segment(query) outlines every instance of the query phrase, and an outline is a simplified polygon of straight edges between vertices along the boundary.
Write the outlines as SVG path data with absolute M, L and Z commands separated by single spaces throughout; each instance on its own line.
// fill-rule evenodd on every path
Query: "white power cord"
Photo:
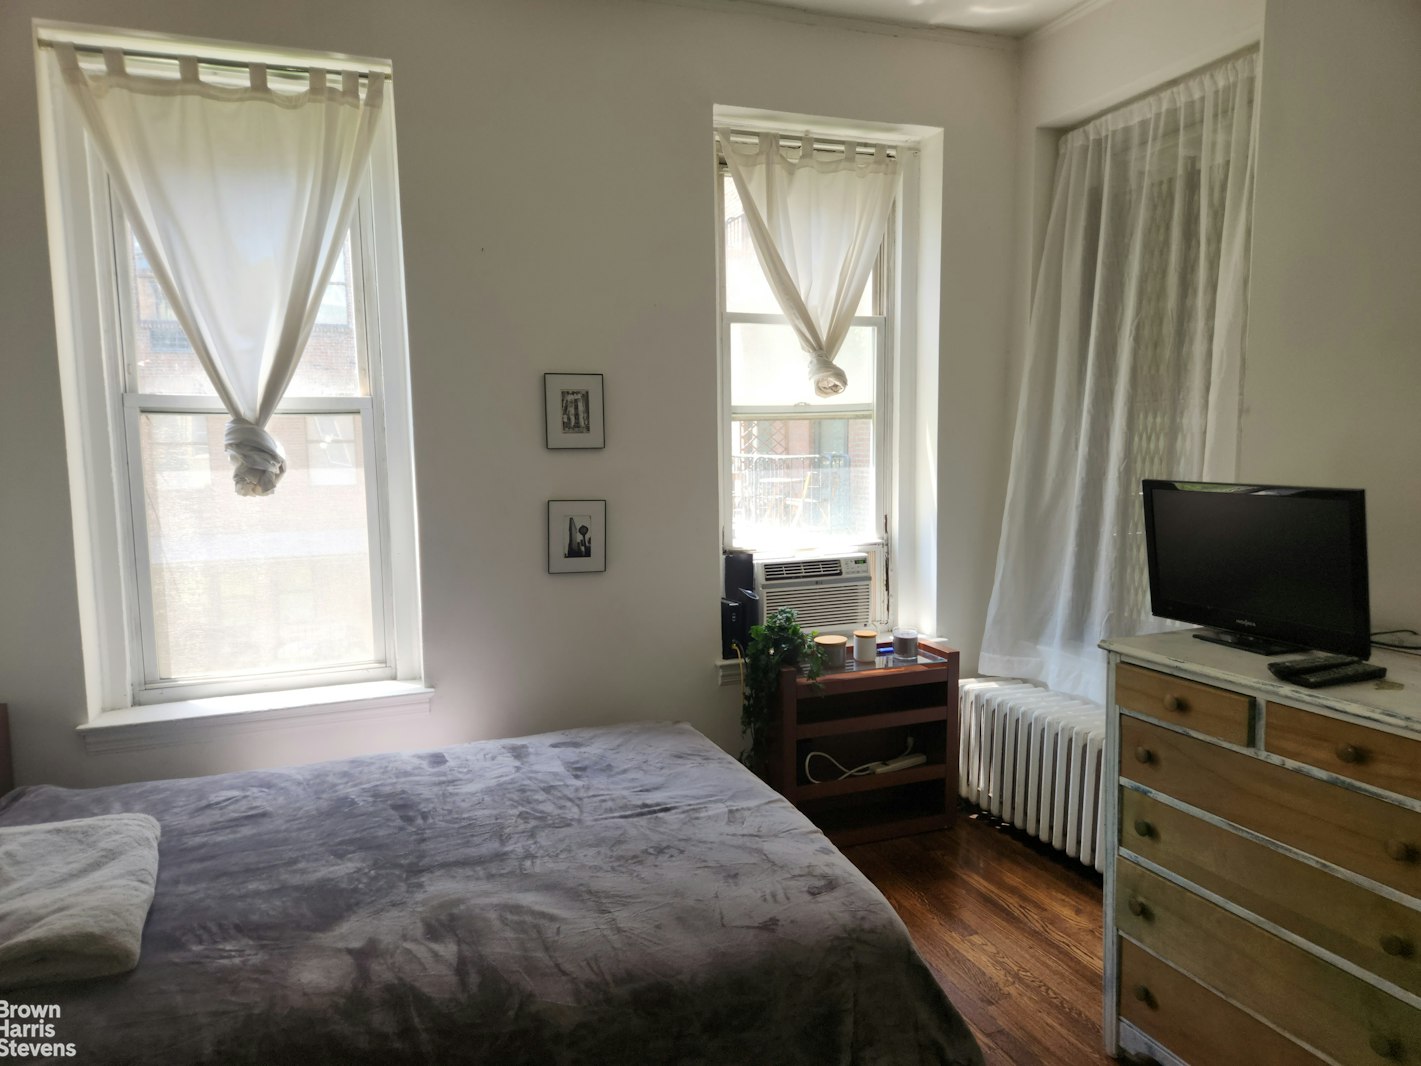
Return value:
M 842 780 L 855 776 L 862 776 L 876 772 L 876 768 L 881 765 L 880 761 L 876 760 L 848 770 L 832 756 L 824 752 L 814 750 L 807 754 L 804 761 L 804 773 L 809 782 L 814 784 L 825 783 L 828 779 L 822 780 L 814 777 L 809 768 L 811 759 L 816 756 L 827 759 L 841 772 L 839 777 L 831 780 Z M 909 737 L 905 748 L 900 758 L 911 753 L 913 748 L 913 738 Z

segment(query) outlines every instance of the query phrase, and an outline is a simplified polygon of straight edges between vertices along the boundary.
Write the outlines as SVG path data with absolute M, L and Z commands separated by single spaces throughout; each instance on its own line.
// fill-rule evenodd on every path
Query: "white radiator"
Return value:
M 982 678 L 962 680 L 960 687 L 961 737 L 959 760 L 959 792 L 969 802 L 1103 872 L 1102 752 L 1105 736 L 1105 713 L 1103 707 L 1025 682 L 1004 679 Z

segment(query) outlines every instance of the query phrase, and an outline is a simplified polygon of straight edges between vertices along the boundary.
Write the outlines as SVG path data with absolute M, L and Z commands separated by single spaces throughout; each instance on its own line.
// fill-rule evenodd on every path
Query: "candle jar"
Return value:
M 854 660 L 860 663 L 872 663 L 876 661 L 877 655 L 877 630 L 864 628 L 855 630 L 853 634 L 854 642 Z
M 907 628 L 894 628 L 893 633 L 893 649 L 895 658 L 904 659 L 916 659 L 918 654 L 918 634 L 915 629 Z
M 814 638 L 815 643 L 823 654 L 824 668 L 830 670 L 842 670 L 845 665 L 847 638 L 841 635 L 822 635 Z

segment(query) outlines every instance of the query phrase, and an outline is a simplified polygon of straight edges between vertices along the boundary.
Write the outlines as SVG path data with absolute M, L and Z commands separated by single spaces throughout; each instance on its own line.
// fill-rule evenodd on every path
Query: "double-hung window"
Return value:
M 390 90 L 348 235 L 291 383 L 266 429 L 283 445 L 289 466 L 276 494 L 264 497 L 237 496 L 223 440 L 228 415 L 165 296 L 73 111 L 41 47 L 40 62 L 48 189 L 71 467 L 81 574 L 92 573 L 92 587 L 81 591 L 93 608 L 85 651 L 101 694 L 90 710 L 238 693 L 420 677 L 420 664 L 408 380 L 393 148 L 393 99 Z M 128 56 L 129 66 L 159 76 L 178 67 L 148 40 L 143 57 Z M 299 92 L 304 74 L 262 54 L 273 88 L 284 78 Z M 282 57 L 290 67 L 326 66 L 334 57 Z M 220 84 L 226 73 L 218 62 L 203 68 L 203 80 Z M 81 51 L 82 61 L 102 67 L 103 58 Z
M 737 188 L 722 160 L 719 173 L 722 309 L 720 325 L 722 441 L 720 460 L 724 547 L 774 554 L 872 545 L 883 541 L 888 491 L 888 398 L 894 287 L 892 220 L 836 363 L 847 374 L 847 389 L 831 397 L 818 396 L 806 372 L 807 356 L 776 300 L 755 252 Z

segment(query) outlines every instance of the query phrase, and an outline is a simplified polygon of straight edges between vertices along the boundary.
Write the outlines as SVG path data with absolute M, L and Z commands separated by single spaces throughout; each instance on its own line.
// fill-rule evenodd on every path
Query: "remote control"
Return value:
M 1385 667 L 1361 661 L 1346 664 L 1305 674 L 1289 679 L 1292 683 L 1309 688 L 1317 688 L 1341 684 L 1384 678 L 1387 672 Z
M 1301 676 L 1328 669 L 1355 664 L 1361 661 L 1355 657 L 1337 654 L 1321 654 L 1302 658 L 1269 662 L 1268 669 L 1276 676 L 1284 680 L 1295 680 Z

